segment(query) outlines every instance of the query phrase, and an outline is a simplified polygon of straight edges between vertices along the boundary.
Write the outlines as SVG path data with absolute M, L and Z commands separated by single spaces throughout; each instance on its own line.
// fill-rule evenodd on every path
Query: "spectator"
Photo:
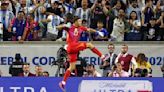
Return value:
M 55 27 L 64 22 L 64 19 L 57 15 L 49 15 L 47 19 L 47 20 L 51 20 L 50 21 L 47 25 L 47 40 L 52 41 L 58 40 L 57 39 L 58 35 L 58 30 L 56 29 L 57 28 Z
M 21 57 L 20 53 L 16 53 L 15 55 L 15 59 L 16 61 L 12 63 L 12 64 L 9 69 L 9 74 L 11 74 L 11 76 L 17 76 L 21 73 L 23 73 L 23 62 L 21 61 Z
M 41 66 L 37 65 L 36 67 L 35 65 L 35 75 L 38 76 L 43 76 L 43 70 Z
M 83 31 L 80 38 L 80 41 L 87 41 L 91 40 L 91 36 L 90 38 L 91 34 L 85 31 Z M 82 25 L 85 27 L 87 27 L 87 20 L 82 20 Z
M 12 12 L 8 10 L 9 2 L 8 0 L 3 0 L 2 2 L 1 0 L 1 4 L 0 8 L 1 6 L 0 15 L 0 22 L 3 23 L 3 40 L 6 41 L 10 41 L 11 39 L 11 33 L 8 32 L 8 27 L 10 27 L 10 23 L 11 21 L 14 17 L 14 16 L 13 12 Z
M 31 14 L 29 15 L 28 16 L 28 17 L 25 30 L 24 29 L 23 38 L 20 40 L 25 41 L 35 41 L 39 40 L 38 35 L 38 31 L 39 33 L 40 28 L 38 24 L 38 22 L 34 21 L 34 16 L 35 15 Z
M 129 73 L 123 70 L 123 68 L 122 64 L 118 62 L 119 63 L 115 63 L 117 64 L 113 66 L 112 70 L 109 74 L 108 76 L 111 77 L 129 77 Z
M 163 12 L 164 6 L 164 2 L 161 2 L 161 0 L 158 0 L 156 5 L 155 8 L 155 14 L 156 18 L 159 18 L 161 14 L 162 10 Z
M 47 15 L 56 15 L 61 16 L 61 11 L 59 7 L 59 2 L 54 0 L 51 0 L 51 7 L 48 7 L 46 10 Z
M 82 7 L 76 9 L 76 11 L 75 15 L 82 19 L 82 20 L 86 20 L 87 24 L 86 22 L 88 28 L 90 25 L 91 11 L 90 7 L 89 9 L 88 6 L 88 0 L 82 0 L 81 3 L 82 1 L 81 5 Z
M 44 77 L 49 77 L 49 75 L 48 71 L 44 71 L 43 74 Z
M 21 40 L 25 29 L 26 24 L 25 13 L 23 11 L 19 11 L 17 16 L 18 17 L 13 19 L 11 24 L 12 24 L 10 28 L 9 27 L 9 32 L 13 33 L 12 34 L 12 41 L 17 41 Z
M 40 39 L 44 38 L 43 39 L 46 37 L 47 23 L 46 17 L 47 19 L 46 11 L 46 7 L 48 7 L 46 1 L 45 0 L 39 1 L 41 0 L 38 0 L 36 3 L 34 8 L 32 8 L 34 9 L 29 12 L 35 15 L 35 16 L 34 20 L 38 22 L 40 27 L 41 27 L 41 29 L 38 33 L 39 40 Z
M 127 16 L 128 14 L 128 18 L 130 18 L 130 16 L 132 12 L 132 11 L 136 12 L 136 16 L 139 21 L 141 18 L 141 10 L 138 5 L 137 0 L 132 0 L 131 3 L 127 9 L 127 14 L 128 12 Z
M 164 28 L 164 8 L 162 12 L 161 11 L 161 16 L 160 17 L 157 21 L 157 24 L 160 25 L 160 32 L 159 32 L 161 40 L 163 41 L 164 39 L 164 30 L 163 32 Z
M 128 45 L 127 44 L 123 44 L 122 47 L 121 52 L 118 56 L 115 61 L 115 65 L 118 61 L 122 66 L 124 71 L 128 72 L 130 76 L 131 74 L 132 76 L 132 74 L 131 67 L 132 69 L 131 63 L 134 67 L 134 71 L 138 66 L 137 67 L 136 59 L 132 56 L 134 55 L 129 54 L 128 51 Z
M 49 20 L 47 20 L 46 10 L 47 9 L 43 6 L 39 8 L 38 13 L 38 17 L 39 25 L 41 29 L 39 37 L 41 37 L 43 39 L 47 37 L 47 33 L 46 35 L 47 31 L 47 23 L 51 21 Z
M 103 10 L 106 16 L 106 29 L 108 30 L 109 34 L 108 33 L 108 38 L 110 38 L 110 35 L 113 29 L 113 22 L 115 18 L 115 16 L 112 10 L 112 3 L 111 5 L 112 1 L 113 0 L 108 1 L 110 0 L 105 1 L 105 0 L 102 1 L 103 9 Z M 111 2 L 110 3 L 110 1 L 111 1 Z
M 142 13 L 142 26 L 147 26 L 147 25 L 152 17 L 154 17 L 154 12 L 153 7 L 152 0 L 147 0 L 146 5 L 143 10 Z
M 142 40 L 142 36 L 140 30 L 141 25 L 141 21 L 138 19 L 136 11 L 132 11 L 130 14 L 129 21 L 128 21 L 130 25 L 130 31 L 131 32 L 127 33 L 126 40 L 131 41 L 141 41 Z
M 96 33 L 93 34 L 93 40 L 96 41 L 108 41 L 108 31 L 104 28 L 103 27 L 104 25 L 102 21 L 98 21 L 97 24 L 97 29 L 96 30 L 103 33 L 105 35 L 102 37 L 100 36 Z
M 116 0 L 116 4 L 115 2 L 113 9 L 112 7 L 112 11 L 115 17 L 118 16 L 119 16 L 119 10 L 121 10 L 125 11 L 126 7 L 124 3 L 123 4 L 122 0 Z
M 152 71 L 151 65 L 147 60 L 146 62 L 146 57 L 144 53 L 139 53 L 137 56 L 136 60 L 137 62 L 138 69 L 144 70 L 145 68 L 147 70 L 149 75 L 151 75 Z
M 19 76 L 24 77 L 34 77 L 35 75 L 30 72 L 30 64 L 29 63 L 25 63 L 23 66 L 23 73 L 20 73 Z
M 147 26 L 145 28 L 145 36 L 144 37 L 146 38 L 143 38 L 147 41 L 155 41 L 160 40 L 159 35 L 160 28 L 159 27 L 156 23 L 156 18 L 154 18 L 152 17 L 149 22 Z
M 100 20 L 104 22 L 102 23 L 105 24 L 106 22 L 106 16 L 103 10 L 103 5 L 102 0 L 96 0 L 92 7 L 91 8 L 91 13 L 92 13 L 91 17 L 92 15 L 91 19 L 91 23 L 90 27 L 95 29 L 98 21 Z M 100 19 L 100 18 L 101 18 L 102 19 Z M 105 25 L 104 24 L 104 26 L 105 26 Z
M 88 72 L 84 73 L 83 77 L 101 77 L 102 75 L 98 72 L 96 70 L 94 65 L 93 64 L 89 64 L 88 66 L 87 64 L 86 71 Z
M 65 9 L 65 14 L 69 13 L 74 14 L 75 12 L 74 7 L 75 9 L 76 4 L 75 6 L 76 2 L 75 1 L 77 0 L 65 0 L 65 3 L 63 5 Z
M 119 16 L 114 19 L 113 27 L 113 31 L 112 31 L 110 40 L 117 41 L 123 41 L 124 39 L 124 35 L 128 28 L 127 21 L 125 19 L 125 13 L 123 9 L 120 9 L 118 15 Z
M 115 65 L 115 60 L 117 56 L 114 52 L 115 48 L 114 44 L 109 44 L 108 47 L 108 52 L 105 56 L 104 62 L 102 62 L 101 66 L 100 64 L 100 69 L 103 69 L 103 76 L 106 77 L 108 73 L 112 70 L 112 66 Z
M 23 11 L 25 14 L 29 14 L 30 10 L 30 6 L 27 4 L 27 0 L 22 0 L 16 1 L 18 0 L 12 0 L 13 2 L 14 4 L 15 2 L 16 15 L 16 17 L 19 11 Z M 20 2 L 19 3 L 19 1 L 20 1 Z

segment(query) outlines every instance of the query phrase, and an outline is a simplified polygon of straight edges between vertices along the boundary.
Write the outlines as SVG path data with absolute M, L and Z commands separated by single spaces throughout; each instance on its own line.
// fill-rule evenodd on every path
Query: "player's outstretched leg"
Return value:
M 65 92 L 65 87 L 67 79 L 69 78 L 71 73 L 75 68 L 76 62 L 70 62 L 70 66 L 69 67 L 66 71 L 64 75 L 64 76 L 63 80 L 59 83 L 59 87 L 61 88 L 63 92 Z
M 102 62 L 105 57 L 95 46 L 91 43 L 86 43 L 87 48 L 88 48 L 94 53 L 98 55 L 98 56 L 101 58 Z

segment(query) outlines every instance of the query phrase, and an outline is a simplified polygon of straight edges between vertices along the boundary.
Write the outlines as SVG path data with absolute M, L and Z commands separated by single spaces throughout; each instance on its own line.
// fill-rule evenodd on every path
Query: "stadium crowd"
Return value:
M 72 22 L 72 16 L 76 16 L 80 17 L 83 21 L 83 26 L 90 27 L 102 32 L 104 35 L 104 37 L 100 37 L 98 34 L 92 33 L 88 33 L 84 32 L 81 36 L 80 40 L 83 41 L 164 41 L 164 1 L 162 0 L 0 0 L 0 41 L 64 41 L 66 38 L 66 32 L 57 30 L 56 28 L 59 24 L 66 23 L 66 21 Z

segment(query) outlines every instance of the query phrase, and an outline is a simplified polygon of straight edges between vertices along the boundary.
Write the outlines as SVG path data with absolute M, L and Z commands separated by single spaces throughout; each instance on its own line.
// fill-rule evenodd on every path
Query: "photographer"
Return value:
M 117 64 L 112 67 L 112 71 L 109 73 L 108 77 L 129 77 L 129 76 L 128 72 L 124 71 L 122 66 L 121 63 L 117 62 L 119 63 L 115 63 Z
M 23 62 L 21 62 L 21 57 L 20 53 L 18 53 L 15 55 L 15 59 L 16 61 L 12 63 L 12 64 L 9 69 L 9 74 L 11 74 L 13 76 L 17 76 L 21 73 L 23 73 Z
M 135 78 L 136 77 L 140 77 L 140 76 L 142 77 L 151 77 L 152 69 L 151 68 L 151 64 L 150 63 L 146 61 L 146 57 L 144 53 L 139 53 L 137 56 L 136 60 L 137 62 L 138 67 L 135 71 L 134 74 Z M 139 74 L 141 75 L 139 76 L 135 76 L 137 74 Z

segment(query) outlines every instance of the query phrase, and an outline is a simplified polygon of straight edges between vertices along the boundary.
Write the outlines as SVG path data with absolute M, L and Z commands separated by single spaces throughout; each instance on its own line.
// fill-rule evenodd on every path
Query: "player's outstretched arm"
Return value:
M 56 26 L 56 29 L 61 30 L 64 28 L 64 24 L 63 24 Z
M 103 32 L 97 31 L 95 29 L 89 28 L 88 27 L 87 31 L 95 33 L 99 33 L 97 34 L 100 35 L 101 37 L 105 37 L 104 36 Z
M 56 29 L 61 30 L 65 28 L 66 29 L 67 29 L 71 27 L 71 23 L 66 23 L 68 24 L 63 24 L 56 26 Z
M 91 28 L 87 28 L 88 33 L 89 32 L 93 32 L 92 33 L 96 32 L 96 30 Z

